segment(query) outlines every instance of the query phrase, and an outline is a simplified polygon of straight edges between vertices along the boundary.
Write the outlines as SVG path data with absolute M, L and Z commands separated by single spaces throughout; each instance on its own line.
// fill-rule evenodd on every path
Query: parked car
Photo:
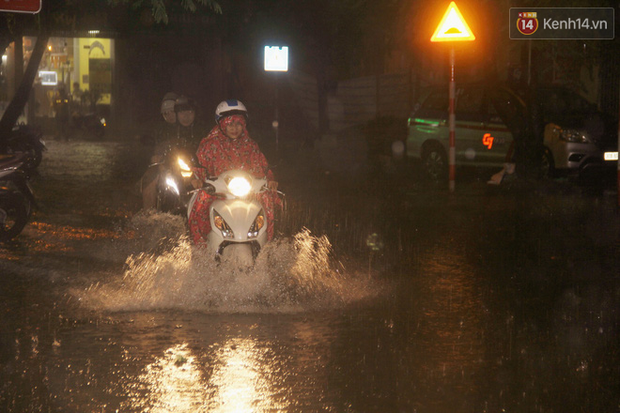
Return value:
M 502 167 L 512 146 L 514 139 L 512 130 L 521 127 L 526 111 L 525 103 L 517 94 L 506 88 L 487 85 L 457 85 L 455 92 L 455 159 L 457 165 Z M 433 87 L 426 97 L 408 120 L 408 134 L 406 142 L 407 157 L 421 159 L 424 169 L 433 180 L 441 180 L 447 178 L 449 145 L 448 102 L 448 87 Z
M 541 147 L 532 153 L 540 154 L 539 164 L 542 176 L 553 176 L 560 173 L 579 175 L 617 166 L 617 122 L 601 113 L 581 96 L 565 88 L 555 87 L 537 88 L 537 119 L 543 124 L 538 128 L 525 128 L 532 121 L 533 103 L 528 104 L 517 93 L 506 87 L 491 84 L 457 85 L 455 100 L 455 158 L 457 166 L 478 166 L 501 167 L 512 155 L 515 136 L 538 131 L 542 136 L 527 137 L 529 142 L 541 142 Z M 439 180 L 447 178 L 449 145 L 448 102 L 448 86 L 433 87 L 420 105 L 414 111 L 408 121 L 408 132 L 406 144 L 408 157 L 421 159 L 424 168 L 431 178 Z
M 536 92 L 536 101 L 542 122 L 543 133 L 544 155 L 542 161 L 544 170 L 551 176 L 561 174 L 582 177 L 599 176 L 603 171 L 617 168 L 618 142 L 618 126 L 617 119 L 599 111 L 595 105 L 589 102 L 576 92 L 563 87 L 541 87 Z

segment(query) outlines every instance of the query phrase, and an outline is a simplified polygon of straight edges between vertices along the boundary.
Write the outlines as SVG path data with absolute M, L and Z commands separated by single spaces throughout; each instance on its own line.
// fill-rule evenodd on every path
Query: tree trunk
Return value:
M 38 72 L 39 65 L 46 49 L 49 37 L 47 33 L 38 37 L 26 69 L 23 75 L 22 80 L 13 98 L 7 107 L 0 122 L 0 152 L 5 150 L 6 144 L 6 138 L 10 135 L 11 131 L 29 99 L 34 80 Z
M 24 74 L 24 65 L 23 42 L 23 38 L 21 34 L 15 37 L 14 46 L 15 44 L 14 51 L 14 85 L 20 85 L 22 81 Z

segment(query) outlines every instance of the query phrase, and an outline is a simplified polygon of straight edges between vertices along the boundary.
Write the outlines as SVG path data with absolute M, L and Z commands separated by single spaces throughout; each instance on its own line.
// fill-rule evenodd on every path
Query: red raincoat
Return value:
M 236 169 L 243 170 L 258 178 L 266 178 L 273 181 L 273 175 L 269 169 L 268 162 L 255 141 L 251 139 L 245 126 L 245 119 L 239 115 L 231 117 L 236 120 L 243 120 L 243 134 L 235 140 L 226 136 L 222 130 L 224 122 L 229 121 L 231 116 L 220 121 L 222 128 L 217 124 L 206 137 L 202 140 L 196 153 L 198 161 L 206 169 L 196 168 L 193 173 L 202 180 L 208 177 L 218 176 L 225 171 Z M 190 235 L 193 242 L 198 245 L 206 242 L 207 236 L 211 229 L 209 214 L 209 207 L 216 197 L 208 194 L 204 191 L 200 191 L 189 215 L 189 221 Z M 274 190 L 268 190 L 258 195 L 258 200 L 263 206 L 268 223 L 268 239 L 272 239 L 274 230 L 274 206 L 281 206 L 281 201 Z

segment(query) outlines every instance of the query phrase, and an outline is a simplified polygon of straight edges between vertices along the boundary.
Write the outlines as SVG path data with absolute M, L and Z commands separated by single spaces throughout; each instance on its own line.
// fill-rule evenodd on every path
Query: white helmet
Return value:
M 173 92 L 168 92 L 163 98 L 161 104 L 161 112 L 162 114 L 169 111 L 174 111 L 175 102 L 178 96 Z
M 218 121 L 224 117 L 239 114 L 243 116 L 247 119 L 248 117 L 247 109 L 243 103 L 235 99 L 231 99 L 220 102 L 217 107 L 215 113 L 215 119 L 217 123 Z

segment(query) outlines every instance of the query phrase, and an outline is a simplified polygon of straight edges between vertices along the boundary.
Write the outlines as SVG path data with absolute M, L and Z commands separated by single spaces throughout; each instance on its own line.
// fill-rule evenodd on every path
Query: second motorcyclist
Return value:
M 260 150 L 258 144 L 250 137 L 246 127 L 248 116 L 247 110 L 243 103 L 237 100 L 232 99 L 221 102 L 216 109 L 216 124 L 208 135 L 201 141 L 196 155 L 201 167 L 195 168 L 194 172 L 197 179 L 192 183 L 195 187 L 199 188 L 205 178 L 217 176 L 226 171 L 234 169 L 243 170 L 259 178 L 267 177 L 269 184 L 269 190 L 258 195 L 267 215 L 268 229 L 268 240 L 273 237 L 274 208 L 281 207 L 281 201 L 277 195 L 277 183 L 274 179 L 265 156 Z M 191 239 L 196 244 L 200 245 L 206 242 L 207 236 L 211 228 L 209 217 L 209 207 L 215 198 L 205 191 L 200 191 L 189 215 L 189 226 Z
M 175 105 L 176 101 L 179 96 L 173 92 L 167 92 L 163 98 L 160 107 L 162 117 L 158 123 L 154 132 L 155 144 L 157 144 L 171 140 L 177 135 L 177 119 L 175 109 Z
M 152 209 L 157 207 L 157 183 L 165 167 L 162 163 L 165 162 L 167 156 L 174 151 L 182 151 L 190 155 L 194 154 L 201 140 L 206 134 L 206 128 L 196 118 L 196 106 L 194 102 L 185 96 L 180 96 L 175 99 L 173 107 L 167 97 L 171 97 L 167 94 L 162 102 L 162 114 L 167 123 L 156 137 L 157 141 L 151 159 L 151 166 L 144 175 L 142 183 L 143 209 Z M 169 114 L 171 106 L 175 112 Z

